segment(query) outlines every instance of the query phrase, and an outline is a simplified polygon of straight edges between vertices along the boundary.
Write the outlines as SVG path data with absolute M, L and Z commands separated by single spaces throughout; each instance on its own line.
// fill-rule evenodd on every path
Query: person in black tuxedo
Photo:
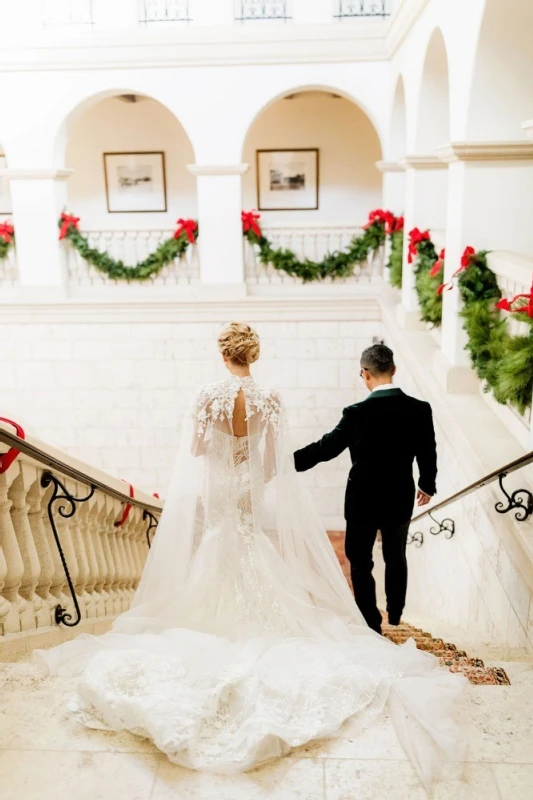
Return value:
M 406 394 L 391 383 L 396 370 L 393 353 L 386 345 L 378 344 L 365 350 L 361 357 L 361 376 L 371 393 L 364 401 L 345 408 L 341 420 L 335 429 L 316 442 L 294 453 L 296 470 L 303 473 L 320 463 L 334 459 L 349 447 L 352 463 L 348 479 L 345 501 L 346 534 L 345 551 L 350 564 L 355 601 L 369 626 L 381 634 L 381 615 L 377 607 L 372 554 L 378 530 L 381 531 L 385 572 L 385 586 L 389 624 L 399 625 L 404 607 L 407 587 L 406 547 L 409 525 L 416 497 L 419 506 L 426 505 L 436 492 L 437 456 L 431 406 Z M 419 483 L 416 491 L 413 475 L 413 463 L 416 458 L 419 471 Z

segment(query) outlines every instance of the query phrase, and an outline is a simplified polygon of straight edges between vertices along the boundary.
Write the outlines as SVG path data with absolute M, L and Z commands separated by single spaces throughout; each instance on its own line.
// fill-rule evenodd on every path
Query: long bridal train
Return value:
M 314 739 L 336 736 L 344 721 L 353 716 L 364 728 L 388 705 L 398 737 L 427 789 L 435 778 L 458 775 L 467 753 L 466 723 L 461 718 L 467 680 L 441 669 L 434 657 L 417 650 L 412 641 L 398 647 L 367 628 L 355 603 L 324 529 L 296 475 L 285 413 L 279 395 L 258 385 L 252 378 L 233 377 L 200 390 L 188 414 L 163 516 L 131 609 L 116 620 L 112 631 L 100 637 L 85 635 L 36 656 L 54 673 L 80 674 L 77 693 L 70 703 L 70 709 L 85 726 L 130 731 L 151 739 L 173 762 L 196 769 L 232 773 L 249 769 Z M 237 399 L 244 399 L 247 436 L 234 436 L 233 423 Z

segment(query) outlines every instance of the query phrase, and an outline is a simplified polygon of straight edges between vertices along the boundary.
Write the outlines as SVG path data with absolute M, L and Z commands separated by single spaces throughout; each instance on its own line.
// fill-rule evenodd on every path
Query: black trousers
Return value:
M 347 521 L 345 548 L 346 555 L 350 563 L 355 600 L 368 625 L 377 632 L 381 632 L 381 615 L 378 609 L 376 599 L 376 587 L 372 572 L 374 565 L 372 554 L 378 531 L 381 529 L 383 553 L 385 564 L 385 589 L 387 604 L 387 611 L 391 620 L 400 620 L 405 604 L 408 572 L 406 554 L 406 549 L 409 521 L 401 524 L 371 522 L 359 520 Z

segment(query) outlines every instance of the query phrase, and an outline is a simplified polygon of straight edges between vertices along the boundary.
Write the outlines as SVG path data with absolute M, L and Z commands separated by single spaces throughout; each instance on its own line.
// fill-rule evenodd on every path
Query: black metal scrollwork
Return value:
M 143 513 L 143 520 L 148 520 L 149 522 L 146 532 L 146 537 L 149 549 L 151 546 L 152 540 L 150 536 L 151 531 L 155 531 L 157 529 L 159 521 L 151 512 L 145 509 Z
M 447 518 L 440 522 L 434 518 L 430 512 L 428 515 L 432 521 L 436 524 L 437 528 L 430 528 L 430 533 L 435 536 L 441 534 L 439 533 L 444 533 L 446 539 L 451 539 L 455 533 L 455 522 L 451 519 Z
M 424 541 L 424 536 L 422 532 L 416 532 L 414 533 L 408 533 L 407 540 L 407 544 L 415 544 L 416 547 L 419 548 L 421 547 Z
M 59 604 L 56 606 L 54 615 L 56 624 L 63 624 L 69 627 L 75 627 L 81 621 L 81 613 L 73 584 L 56 526 L 53 507 L 56 502 L 62 503 L 57 507 L 58 514 L 65 519 L 72 518 L 76 512 L 78 503 L 82 503 L 91 499 L 95 492 L 95 487 L 91 486 L 89 494 L 84 497 L 74 497 L 67 489 L 63 482 L 52 473 L 47 471 L 42 474 L 41 485 L 45 489 L 52 485 L 53 491 L 48 503 L 47 512 L 51 527 L 61 560 L 75 609 L 76 617 L 73 621 L 72 614 Z
M 514 510 L 515 514 L 516 521 L 526 521 L 533 513 L 533 493 L 526 489 L 518 489 L 509 494 L 502 483 L 507 476 L 507 473 L 503 472 L 498 476 L 499 486 L 507 501 L 507 507 L 500 501 L 495 506 L 495 510 L 499 513 L 504 514 Z

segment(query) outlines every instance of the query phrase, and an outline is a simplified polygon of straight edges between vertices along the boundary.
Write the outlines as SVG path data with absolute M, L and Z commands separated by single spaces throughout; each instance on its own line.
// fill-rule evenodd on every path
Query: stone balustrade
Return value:
M 158 499 L 138 491 L 130 502 L 128 487 L 122 482 L 31 437 L 26 437 L 24 449 L 0 476 L 0 660 L 19 657 L 33 648 L 50 645 L 81 631 L 98 633 L 108 628 L 115 616 L 128 608 L 138 584 L 148 551 L 147 530 L 150 521 L 143 517 L 146 507 L 155 515 L 163 507 Z M 15 429 L 7 423 L 0 423 L 0 452 L 3 462 L 12 442 L 6 441 Z M 70 628 L 56 623 L 56 610 L 59 606 L 71 617 L 71 626 L 80 616 L 80 624 Z M 49 471 L 62 483 L 44 486 L 41 478 Z M 57 535 L 75 593 L 73 598 L 56 539 Z M 126 519 L 118 525 L 129 502 L 131 507 Z M 74 498 L 91 498 L 81 502 L 69 501 L 68 494 Z

